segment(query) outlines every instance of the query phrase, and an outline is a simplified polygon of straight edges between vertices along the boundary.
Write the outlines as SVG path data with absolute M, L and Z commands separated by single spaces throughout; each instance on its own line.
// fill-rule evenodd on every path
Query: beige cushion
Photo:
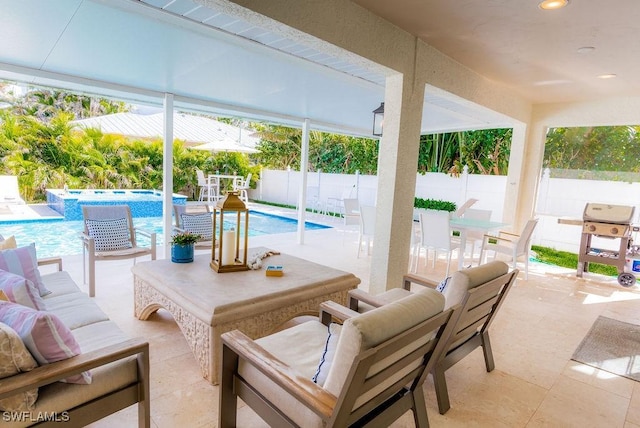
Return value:
M 70 276 L 68 272 L 64 271 L 57 271 L 57 272 L 41 275 L 41 278 L 46 287 L 52 292 L 45 297 L 45 302 L 57 296 L 65 294 L 79 292 L 79 288 Z
M 108 317 L 94 301 L 89 298 L 86 293 L 78 292 L 55 296 L 46 298 L 47 311 L 56 315 L 70 330 L 74 330 L 80 327 L 94 323 L 108 320 Z
M 317 369 L 320 356 L 324 348 L 328 334 L 327 327 L 316 320 L 303 323 L 256 340 L 263 348 L 294 369 L 295 373 L 301 378 L 311 381 Z M 300 426 L 307 428 L 320 427 L 322 423 L 318 417 L 295 399 L 265 377 L 254 367 L 241 361 L 238 368 L 238 373 L 254 387 L 268 397 L 274 403 L 277 408 L 284 410 L 286 414 Z
M 381 306 L 399 300 L 413 293 L 412 292 L 403 288 L 393 288 L 389 290 L 375 296 L 376 306 Z M 367 312 L 373 309 L 375 307 L 363 302 L 358 302 L 358 312 L 362 313 Z
M 492 261 L 492 262 L 472 268 L 454 272 L 443 294 L 446 302 L 445 310 L 461 302 L 468 290 L 494 279 L 507 273 L 509 268 L 508 265 L 500 261 Z
M 16 374 L 30 371 L 37 367 L 37 363 L 31 355 L 16 332 L 10 327 L 4 323 L 0 323 L 0 379 L 12 376 Z M 37 388 L 0 400 L 0 411 L 17 412 L 32 410 L 38 396 L 38 390 Z
M 129 385 L 137 380 L 137 365 L 135 355 L 123 360 L 108 364 L 91 370 L 93 381 L 90 385 L 67 384 L 58 382 L 41 387 L 39 393 L 39 397 L 31 414 L 37 414 L 41 412 L 61 412 L 101 396 L 111 391 L 115 391 Z M 76 329 L 73 333 L 85 353 L 113 344 L 121 343 L 129 338 L 111 321 L 105 321 Z M 28 426 L 25 422 L 19 423 L 3 423 L 3 428 L 6 426 L 10 428 Z
M 325 383 L 324 388 L 336 396 L 340 395 L 355 357 L 361 352 L 367 350 L 441 312 L 446 302 L 442 294 L 432 289 L 427 288 L 418 292 L 391 303 L 345 321 L 337 346 L 336 355 Z M 382 368 L 373 366 L 372 371 L 378 371 Z M 413 344 L 413 350 L 421 344 Z M 402 350 L 408 352 L 411 350 Z

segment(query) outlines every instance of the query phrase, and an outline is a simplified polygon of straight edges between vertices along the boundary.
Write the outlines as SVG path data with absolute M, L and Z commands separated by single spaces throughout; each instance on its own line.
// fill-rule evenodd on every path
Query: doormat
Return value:
M 571 359 L 578 362 L 589 365 L 608 372 L 635 380 L 640 382 L 640 326 L 605 317 L 600 315 L 574 353 Z

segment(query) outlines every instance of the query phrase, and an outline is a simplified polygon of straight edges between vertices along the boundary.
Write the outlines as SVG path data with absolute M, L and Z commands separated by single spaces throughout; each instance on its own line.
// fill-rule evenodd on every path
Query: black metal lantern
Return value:
M 384 102 L 382 102 L 380 106 L 373 111 L 374 116 L 373 119 L 373 129 L 372 134 L 375 136 L 382 136 L 383 131 L 384 109 Z
M 219 273 L 249 270 L 247 262 L 248 240 L 248 229 L 249 211 L 245 204 L 238 196 L 239 192 L 229 192 L 223 199 L 218 201 L 214 207 L 213 216 L 213 233 L 212 256 L 210 267 Z M 224 225 L 225 216 L 233 222 L 234 226 L 225 230 Z M 241 238 L 245 247 L 240 246 Z

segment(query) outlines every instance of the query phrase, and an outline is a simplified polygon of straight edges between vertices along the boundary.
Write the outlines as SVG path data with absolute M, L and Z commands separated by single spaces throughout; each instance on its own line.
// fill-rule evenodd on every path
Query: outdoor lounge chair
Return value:
M 156 260 L 156 234 L 134 228 L 130 207 L 126 205 L 84 205 L 82 208 L 84 220 L 84 231 L 82 235 L 83 245 L 83 277 L 86 283 L 86 268 L 85 264 L 88 257 L 89 285 L 89 296 L 95 297 L 95 263 L 99 260 L 117 260 L 133 258 L 135 264 L 135 258 L 150 255 L 152 260 Z M 150 241 L 150 247 L 138 247 L 137 234 L 147 237 Z
M 457 314 L 455 310 L 443 310 L 444 298 L 433 290 L 425 290 L 365 314 L 358 314 L 333 302 L 321 303 L 320 321 L 308 321 L 254 341 L 238 330 L 223 334 L 222 365 L 220 391 L 219 428 L 236 426 L 237 398 L 240 398 L 271 426 L 304 427 L 387 426 L 411 409 L 413 413 L 415 426 L 428 427 L 428 418 L 422 384 L 440 355 Z M 341 326 L 331 322 L 332 316 L 345 321 Z
M 20 196 L 18 181 L 17 176 L 0 175 L 0 205 L 21 204 L 25 204 L 25 202 Z
M 173 205 L 174 209 L 175 225 L 174 230 L 177 232 L 188 232 L 201 235 L 201 239 L 195 244 L 195 248 L 212 248 L 212 239 L 213 233 L 212 214 L 208 204 L 197 205 Z
M 448 339 L 443 357 L 432 368 L 439 410 L 442 415 L 450 408 L 445 372 L 459 361 L 478 347 L 482 347 L 487 372 L 491 372 L 495 367 L 489 336 L 489 328 L 518 274 L 518 269 L 509 272 L 509 266 L 499 260 L 490 263 L 461 271 L 454 272 L 452 276 L 440 284 L 412 274 L 405 275 L 403 288 L 396 288 L 376 296 L 371 295 L 361 290 L 351 290 L 349 298 L 349 307 L 353 310 L 364 312 L 373 308 L 382 306 L 411 294 L 410 288 L 412 283 L 428 287 L 435 287 L 444 284 L 445 309 L 460 304 L 460 314 L 456 321 L 451 335 Z

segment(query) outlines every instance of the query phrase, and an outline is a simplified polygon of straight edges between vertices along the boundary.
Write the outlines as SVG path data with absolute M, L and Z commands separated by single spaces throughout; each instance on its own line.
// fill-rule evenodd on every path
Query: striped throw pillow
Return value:
M 43 365 L 70 358 L 81 353 L 80 347 L 71 332 L 56 315 L 48 312 L 35 310 L 31 308 L 10 302 L 0 302 L 0 321 L 16 331 L 31 354 L 39 365 Z M 66 378 L 64 382 L 82 384 L 90 384 L 92 379 L 89 370 L 82 373 Z
M 2 291 L 9 301 L 38 310 L 46 310 L 46 306 L 36 286 L 30 281 L 25 278 L 3 270 L 0 270 L 0 291 Z
M 38 269 L 35 245 L 32 243 L 31 245 L 14 249 L 8 249 L 0 251 L 0 269 L 4 270 L 23 277 L 35 284 L 38 289 L 40 296 L 44 296 L 51 293 L 45 286 L 42 280 Z
M 90 237 L 94 238 L 96 251 L 108 251 L 132 248 L 131 239 L 129 231 L 128 221 L 125 217 L 119 219 L 99 220 L 87 219 L 86 223 L 88 231 Z

